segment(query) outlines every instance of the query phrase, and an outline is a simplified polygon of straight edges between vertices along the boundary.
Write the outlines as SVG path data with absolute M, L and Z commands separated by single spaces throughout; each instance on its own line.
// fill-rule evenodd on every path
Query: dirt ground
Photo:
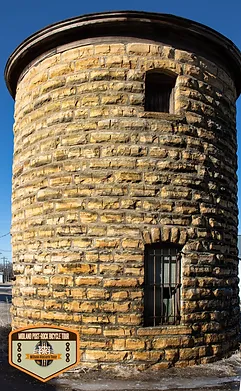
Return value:
M 156 372 L 150 371 L 139 373 L 130 373 L 120 364 L 114 373 L 106 373 L 95 371 L 67 372 L 46 383 L 44 383 L 30 376 L 11 366 L 8 362 L 8 335 L 10 331 L 10 316 L 9 311 L 11 303 L 11 286 L 5 289 L 1 285 L 0 290 L 0 391 L 98 391 L 167 391 L 187 391 L 191 390 L 200 391 L 241 391 L 240 378 L 241 380 L 241 351 L 229 358 L 212 364 L 181 369 L 173 368 Z

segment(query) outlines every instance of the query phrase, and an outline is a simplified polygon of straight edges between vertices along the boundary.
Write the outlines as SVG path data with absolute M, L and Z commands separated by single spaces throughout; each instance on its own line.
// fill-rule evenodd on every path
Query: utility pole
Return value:
M 4 282 L 9 281 L 9 274 L 7 264 L 7 259 L 5 256 L 1 258 L 3 262 L 2 261 L 3 266 L 3 270 Z

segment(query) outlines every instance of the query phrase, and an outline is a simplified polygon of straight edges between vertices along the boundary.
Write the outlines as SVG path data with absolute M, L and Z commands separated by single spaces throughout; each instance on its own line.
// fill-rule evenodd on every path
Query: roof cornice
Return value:
M 84 15 L 59 22 L 45 27 L 29 37 L 20 44 L 10 56 L 5 67 L 5 80 L 10 93 L 14 98 L 19 77 L 27 66 L 38 57 L 60 46 L 84 39 L 98 37 L 112 37 L 117 36 L 138 38 L 158 41 L 163 43 L 172 44 L 178 48 L 189 49 L 206 58 L 212 60 L 229 71 L 234 81 L 237 91 L 238 97 L 241 92 L 241 54 L 238 48 L 226 37 L 212 29 L 199 23 L 183 18 L 168 14 L 164 14 L 136 11 L 117 11 L 113 12 L 107 12 Z

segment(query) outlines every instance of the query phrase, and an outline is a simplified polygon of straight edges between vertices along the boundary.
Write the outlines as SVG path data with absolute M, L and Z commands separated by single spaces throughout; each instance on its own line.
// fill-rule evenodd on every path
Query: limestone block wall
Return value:
M 172 45 L 131 38 L 94 39 L 89 43 L 76 42 L 72 47 L 60 46 L 56 52 L 38 57 L 24 71 L 18 81 L 15 104 L 14 149 L 12 211 L 12 243 L 16 280 L 13 290 L 13 328 L 31 324 L 56 324 L 80 330 L 81 338 L 81 366 L 107 369 L 121 363 L 141 369 L 188 365 L 211 362 L 230 353 L 238 347 L 239 315 L 237 266 L 237 201 L 235 104 L 237 93 L 233 79 L 227 70 L 193 51 L 182 50 Z M 175 326 L 143 327 L 144 245 L 161 242 L 181 244 L 182 249 L 181 325 Z M 177 76 L 175 91 L 175 114 L 144 112 L 145 76 L 149 69 L 159 69 L 173 72 Z

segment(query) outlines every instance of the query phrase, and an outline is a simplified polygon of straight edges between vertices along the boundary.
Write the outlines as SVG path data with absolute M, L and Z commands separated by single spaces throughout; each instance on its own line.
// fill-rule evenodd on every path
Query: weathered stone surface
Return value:
M 15 145 L 14 149 L 12 242 L 16 281 L 13 302 L 13 327 L 25 326 L 27 318 L 30 323 L 64 324 L 80 330 L 82 361 L 83 366 L 108 368 L 110 363 L 122 362 L 143 369 L 146 363 L 156 369 L 210 362 L 237 347 L 238 323 L 236 236 L 237 231 L 236 182 L 236 144 L 234 111 L 236 92 L 230 75 L 213 62 L 190 52 L 154 42 L 138 42 L 134 40 L 126 43 L 96 43 L 67 49 L 31 65 L 18 84 L 15 114 Z M 144 245 L 161 241 L 182 245 L 182 293 L 181 326 L 143 327 Z M 145 72 L 155 68 L 175 72 L 177 76 L 175 92 L 175 110 L 173 114 L 143 112 Z

